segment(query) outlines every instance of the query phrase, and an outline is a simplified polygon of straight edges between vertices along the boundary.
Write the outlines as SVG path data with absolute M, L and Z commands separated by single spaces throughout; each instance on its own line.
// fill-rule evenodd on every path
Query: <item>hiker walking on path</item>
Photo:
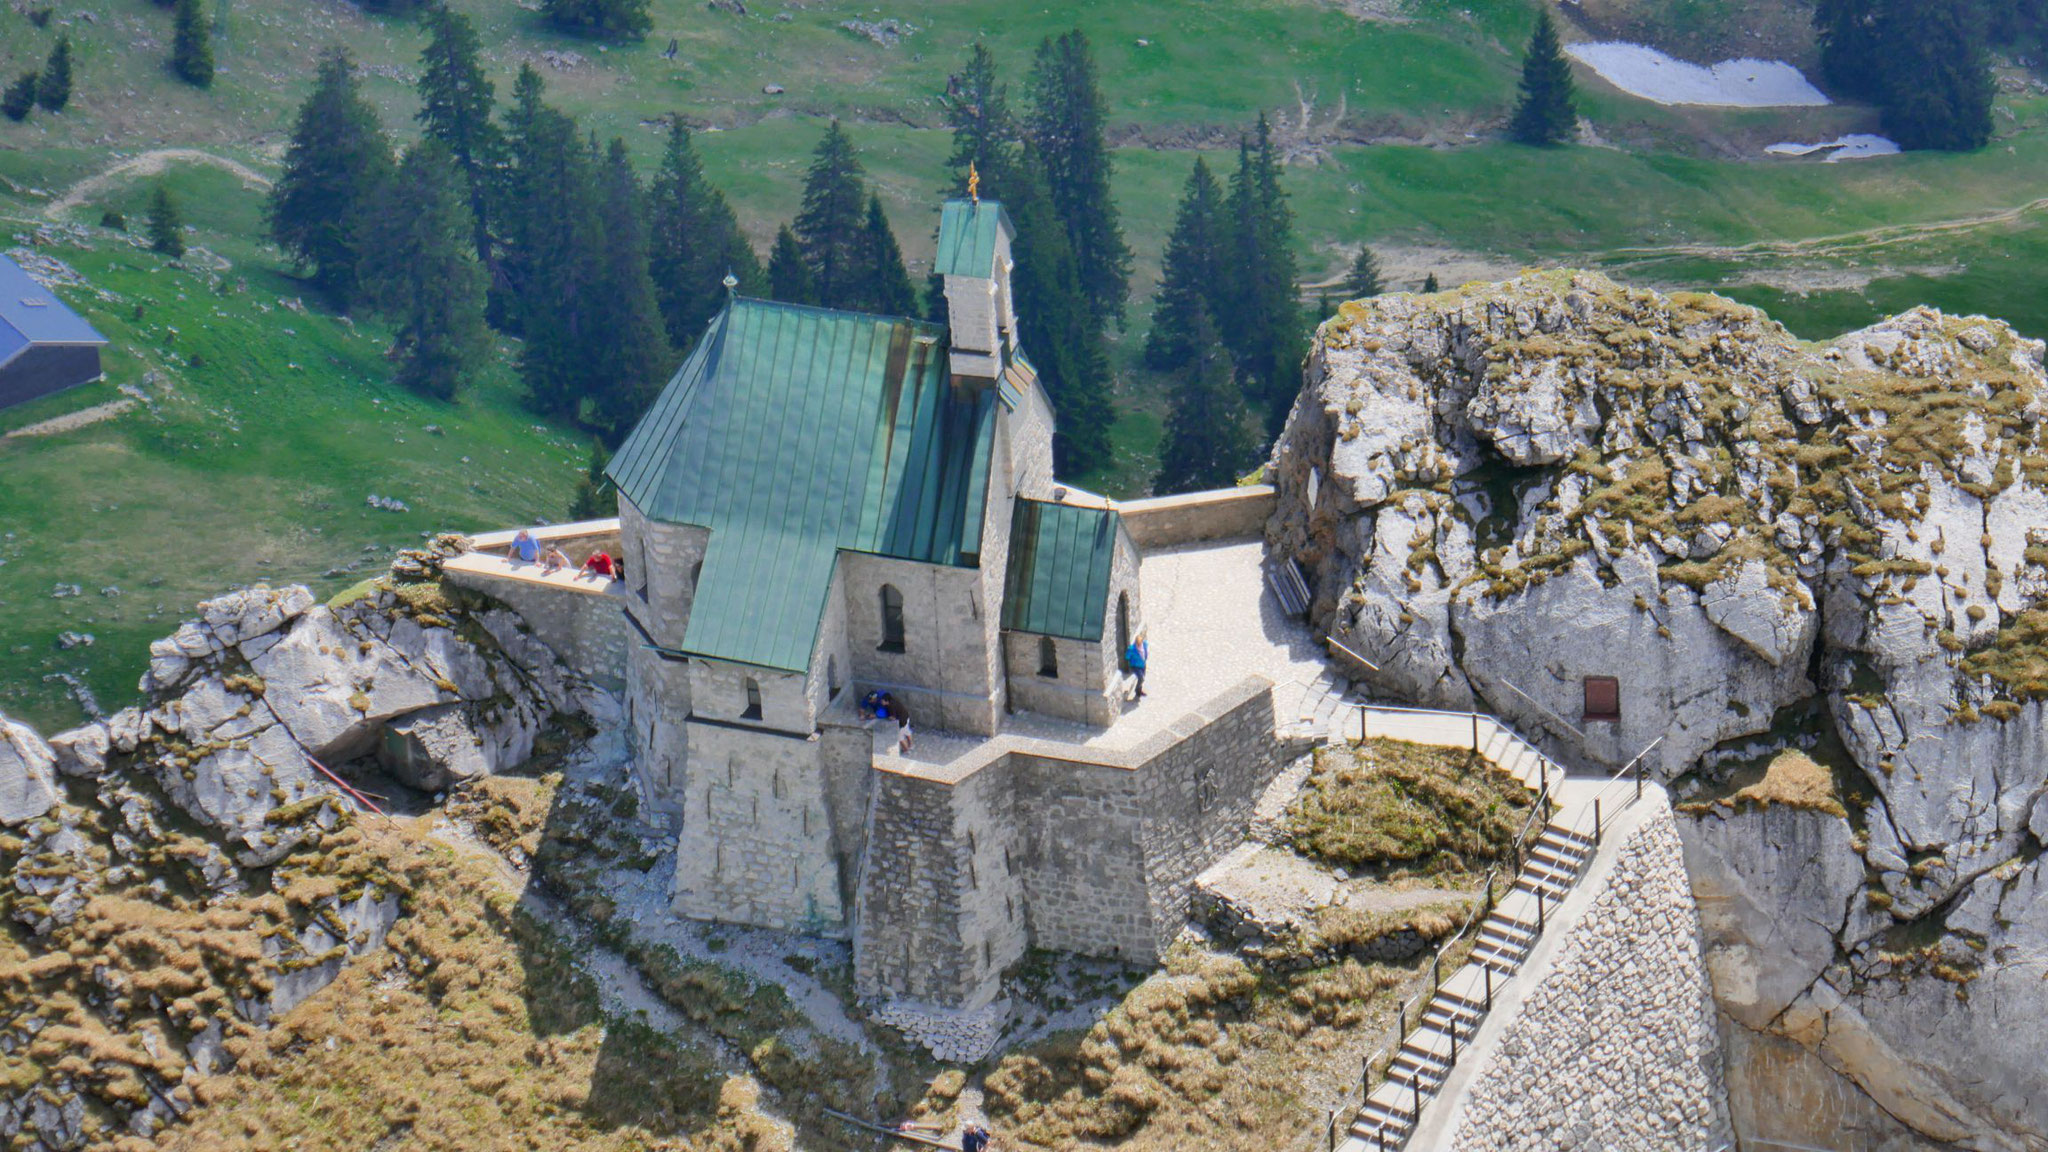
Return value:
M 964 1130 L 962 1136 L 962 1152 L 984 1152 L 989 1147 L 991 1138 L 988 1130 L 978 1124 L 969 1124 Z

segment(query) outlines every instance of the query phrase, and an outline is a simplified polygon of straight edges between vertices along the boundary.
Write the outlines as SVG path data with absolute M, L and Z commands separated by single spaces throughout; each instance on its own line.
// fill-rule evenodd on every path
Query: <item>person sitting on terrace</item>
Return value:
M 543 574 L 549 574 L 574 567 L 573 561 L 558 545 L 550 544 L 542 556 L 540 562 Z
M 521 529 L 517 533 L 511 545 L 510 558 L 517 562 L 534 563 L 540 559 L 540 546 L 528 530 Z
M 614 578 L 614 568 L 612 559 L 608 553 L 601 551 L 593 553 L 584 563 L 578 577 L 593 575 L 609 578 Z

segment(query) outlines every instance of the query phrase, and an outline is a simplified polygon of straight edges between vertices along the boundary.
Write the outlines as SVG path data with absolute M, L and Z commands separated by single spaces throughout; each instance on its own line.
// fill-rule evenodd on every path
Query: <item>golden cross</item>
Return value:
M 980 180 L 975 164 L 971 160 L 967 189 L 971 201 L 978 204 L 978 188 Z

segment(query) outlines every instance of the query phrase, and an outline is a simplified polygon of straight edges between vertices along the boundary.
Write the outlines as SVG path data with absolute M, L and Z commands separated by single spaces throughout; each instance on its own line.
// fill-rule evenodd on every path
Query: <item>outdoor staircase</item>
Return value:
M 1336 733 L 1340 714 L 1353 705 L 1346 699 L 1352 682 L 1325 667 L 1313 681 L 1304 686 L 1290 735 L 1321 741 Z
M 1544 930 L 1547 915 L 1570 890 L 1598 847 L 1593 839 L 1551 821 L 1528 852 L 1511 891 L 1485 917 L 1464 967 L 1437 984 L 1388 1066 L 1383 1081 L 1365 1100 L 1349 1131 L 1369 1149 L 1403 1147 L 1421 1111 L 1440 1090 L 1491 1009 L 1495 992 L 1518 972 Z

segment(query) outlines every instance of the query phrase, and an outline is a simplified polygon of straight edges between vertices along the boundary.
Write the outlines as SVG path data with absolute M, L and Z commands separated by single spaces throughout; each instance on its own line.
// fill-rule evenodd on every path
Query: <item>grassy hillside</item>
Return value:
M 1438 271 L 1446 285 L 1538 264 L 1585 264 L 1656 287 L 1712 287 L 1766 306 L 1803 336 L 1822 337 L 1920 302 L 2005 316 L 2029 332 L 2048 332 L 2048 304 L 2020 278 L 2048 244 L 2035 199 L 2048 184 L 2047 100 L 2027 77 L 2007 76 L 1995 144 L 1975 156 L 1919 155 L 1832 165 L 1764 158 L 1764 144 L 1872 128 L 1868 109 L 1729 110 L 1663 108 L 1623 95 L 1581 72 L 1582 108 L 1601 145 L 1538 153 L 1496 140 L 1534 7 L 1523 0 L 1134 0 L 1120 5 L 752 0 L 743 16 L 693 0 L 654 0 L 655 32 L 643 45 L 604 45 L 551 33 L 529 7 L 453 0 L 479 24 L 501 95 L 522 61 L 536 61 L 555 100 L 601 135 L 621 135 L 649 168 L 670 112 L 698 125 L 708 166 L 759 240 L 794 212 L 808 151 L 829 114 L 846 118 L 914 265 L 928 260 L 946 146 L 936 95 L 975 37 L 991 42 L 1017 96 L 1038 38 L 1078 23 L 1094 38 L 1119 149 L 1117 192 L 1138 261 L 1132 327 L 1119 338 L 1117 461 L 1078 482 L 1122 495 L 1144 490 L 1160 433 L 1162 385 L 1133 367 L 1177 190 L 1197 149 L 1228 165 L 1235 133 L 1263 108 L 1281 123 L 1307 276 L 1335 278 L 1361 242 L 1376 245 L 1396 287 Z M 410 132 L 420 35 L 410 21 L 367 16 L 344 0 L 215 0 L 219 77 L 211 91 L 192 90 L 168 74 L 169 13 L 141 0 L 90 8 L 61 0 L 48 28 L 0 11 L 0 78 L 39 64 L 61 30 L 77 44 L 74 101 L 64 114 L 0 124 L 0 224 L 18 238 L 63 221 L 84 226 L 38 246 L 84 274 L 90 286 L 64 290 L 115 342 L 108 383 L 0 414 L 0 432 L 117 398 L 119 384 L 142 388 L 153 402 L 73 432 L 0 442 L 0 690 L 7 706 L 51 724 L 72 714 L 59 673 L 76 675 L 113 705 L 140 671 L 141 646 L 202 595 L 258 579 L 346 580 L 324 575 L 431 530 L 559 515 L 585 450 L 568 429 L 538 427 L 518 408 L 514 376 L 500 363 L 456 405 L 425 404 L 385 385 L 381 332 L 280 303 L 306 296 L 261 237 L 261 196 L 321 48 L 342 42 L 358 57 L 388 126 Z M 1728 11 L 1742 10 L 1799 53 L 1797 3 L 1630 0 L 1597 13 L 1711 55 Z M 110 207 L 137 219 L 151 173 L 161 166 L 183 198 L 205 257 L 177 269 L 93 224 Z M 916 30 L 889 47 L 842 29 L 849 20 L 902 20 Z M 93 647 L 58 651 L 62 629 L 93 632 Z M 405 500 L 407 514 L 368 509 L 370 493 Z M 51 600 L 56 583 L 78 583 L 85 596 Z

